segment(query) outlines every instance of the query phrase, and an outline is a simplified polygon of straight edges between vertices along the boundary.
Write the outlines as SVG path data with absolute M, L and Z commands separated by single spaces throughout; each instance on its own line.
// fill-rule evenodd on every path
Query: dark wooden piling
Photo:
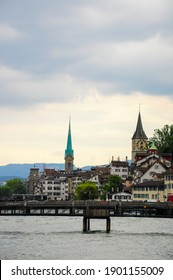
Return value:
M 90 230 L 90 219 L 106 219 L 106 231 L 107 233 L 110 232 L 111 226 L 110 213 L 109 209 L 86 209 L 84 210 L 83 225 L 83 232 L 86 232 Z

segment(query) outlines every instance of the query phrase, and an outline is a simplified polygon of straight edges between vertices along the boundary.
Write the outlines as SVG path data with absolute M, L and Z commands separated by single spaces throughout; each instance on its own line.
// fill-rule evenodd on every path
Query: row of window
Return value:
M 165 189 L 173 189 L 173 184 L 165 184 Z
M 147 194 L 134 194 L 134 198 L 144 198 L 148 199 L 149 197 L 149 195 Z
M 152 194 L 152 199 L 158 199 L 158 195 L 156 194 Z
M 149 195 L 147 194 L 134 194 L 134 198 L 140 198 L 145 199 L 149 199 Z M 159 197 L 159 195 L 157 194 L 152 194 L 152 199 L 158 199 Z
M 60 196 L 60 197 L 68 193 L 68 192 L 61 193 L 59 192 L 53 193 L 55 192 L 49 192 L 45 193 L 45 195 L 52 196 Z
M 129 199 L 130 201 L 131 197 L 132 196 L 126 195 L 116 195 L 113 197 L 112 198 L 116 200 L 117 198 L 118 200 L 125 199 Z
M 82 182 L 82 178 L 75 177 L 71 179 L 73 180 L 71 181 L 77 181 Z
M 60 192 L 61 188 L 56 186 L 52 187 L 53 186 L 48 186 L 47 189 L 50 190 L 59 190 Z M 42 189 L 45 190 L 46 188 L 45 189 L 44 185 Z M 64 190 L 64 188 L 61 189 Z
M 116 167 L 115 172 L 128 172 L 128 169 L 121 169 L 123 170 L 119 169 L 117 169 Z
M 58 193 L 49 192 L 44 194 L 52 196 L 54 195 L 55 196 L 60 196 L 65 194 L 63 192 L 63 194 L 56 192 Z
M 164 190 L 164 187 L 159 187 L 159 188 L 155 186 L 148 187 L 134 186 L 133 190 L 136 191 L 154 191 L 161 190 L 159 191 Z
M 57 185 L 61 184 L 65 184 L 67 182 L 63 181 L 52 181 L 54 182 L 50 181 L 43 181 L 40 183 L 45 184 L 59 184 Z
M 166 175 L 165 177 L 166 181 L 168 181 L 173 180 L 173 175 Z

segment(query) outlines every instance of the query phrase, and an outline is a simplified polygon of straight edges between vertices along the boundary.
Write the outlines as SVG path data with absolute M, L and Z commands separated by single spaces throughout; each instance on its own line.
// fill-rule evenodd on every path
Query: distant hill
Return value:
M 12 177 L 9 179 L 17 177 L 23 178 L 27 178 L 29 176 L 30 168 L 35 167 L 39 168 L 40 171 L 43 171 L 43 166 L 45 166 L 47 168 L 54 168 L 58 170 L 63 170 L 64 168 L 64 164 L 48 163 L 46 164 L 42 163 L 30 164 L 24 163 L 26 164 L 9 164 L 4 166 L 0 166 L 0 182 L 1 180 L 2 182 L 1 177 Z
M 50 168 L 58 170 L 64 170 L 65 166 L 63 163 L 39 163 L 31 164 L 27 163 L 21 164 L 17 163 L 19 164 L 10 164 L 2 166 L 0 166 L 0 182 L 3 182 L 17 177 L 18 178 L 25 179 L 29 176 L 30 170 L 30 168 L 35 167 L 39 168 L 40 171 L 43 171 L 43 168 Z M 84 170 L 89 170 L 94 166 L 85 166 L 80 169 Z M 76 168 L 75 166 L 74 168 Z
M 26 179 L 19 176 L 0 176 L 0 184 L 9 180 L 16 178 L 18 178 L 22 180 L 24 180 Z

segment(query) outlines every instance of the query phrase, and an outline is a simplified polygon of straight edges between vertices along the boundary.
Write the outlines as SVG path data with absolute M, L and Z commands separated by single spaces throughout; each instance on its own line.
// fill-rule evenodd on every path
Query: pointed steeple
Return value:
M 141 117 L 140 110 L 139 111 L 138 119 L 137 123 L 136 130 L 133 135 L 132 140 L 132 162 L 135 162 L 137 159 L 137 155 L 141 153 L 143 154 L 147 153 L 147 142 L 148 138 L 145 133 L 143 129 Z
M 65 170 L 67 173 L 71 173 L 73 171 L 73 167 L 74 153 L 72 147 L 72 143 L 71 130 L 71 126 L 70 117 L 69 120 L 69 126 L 68 133 L 67 142 L 67 146 L 65 152 Z
M 132 138 L 133 139 L 148 139 L 148 138 L 145 133 L 143 129 L 141 117 L 140 110 L 139 112 L 138 119 L 137 123 L 136 130 Z
M 69 154 L 72 158 L 74 155 L 74 153 L 72 148 L 72 144 L 71 129 L 71 122 L 69 117 L 69 127 L 68 131 L 67 146 L 65 152 L 65 157 L 69 156 Z

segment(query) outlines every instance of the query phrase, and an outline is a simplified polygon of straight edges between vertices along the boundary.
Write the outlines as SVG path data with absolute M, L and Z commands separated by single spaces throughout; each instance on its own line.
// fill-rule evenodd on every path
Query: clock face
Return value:
M 146 146 L 145 141 L 141 140 L 137 142 L 137 146 L 139 150 L 145 150 Z
M 136 141 L 134 144 L 133 142 L 132 149 L 135 150 L 140 150 L 141 151 L 146 149 L 146 144 L 144 140 L 140 140 Z

